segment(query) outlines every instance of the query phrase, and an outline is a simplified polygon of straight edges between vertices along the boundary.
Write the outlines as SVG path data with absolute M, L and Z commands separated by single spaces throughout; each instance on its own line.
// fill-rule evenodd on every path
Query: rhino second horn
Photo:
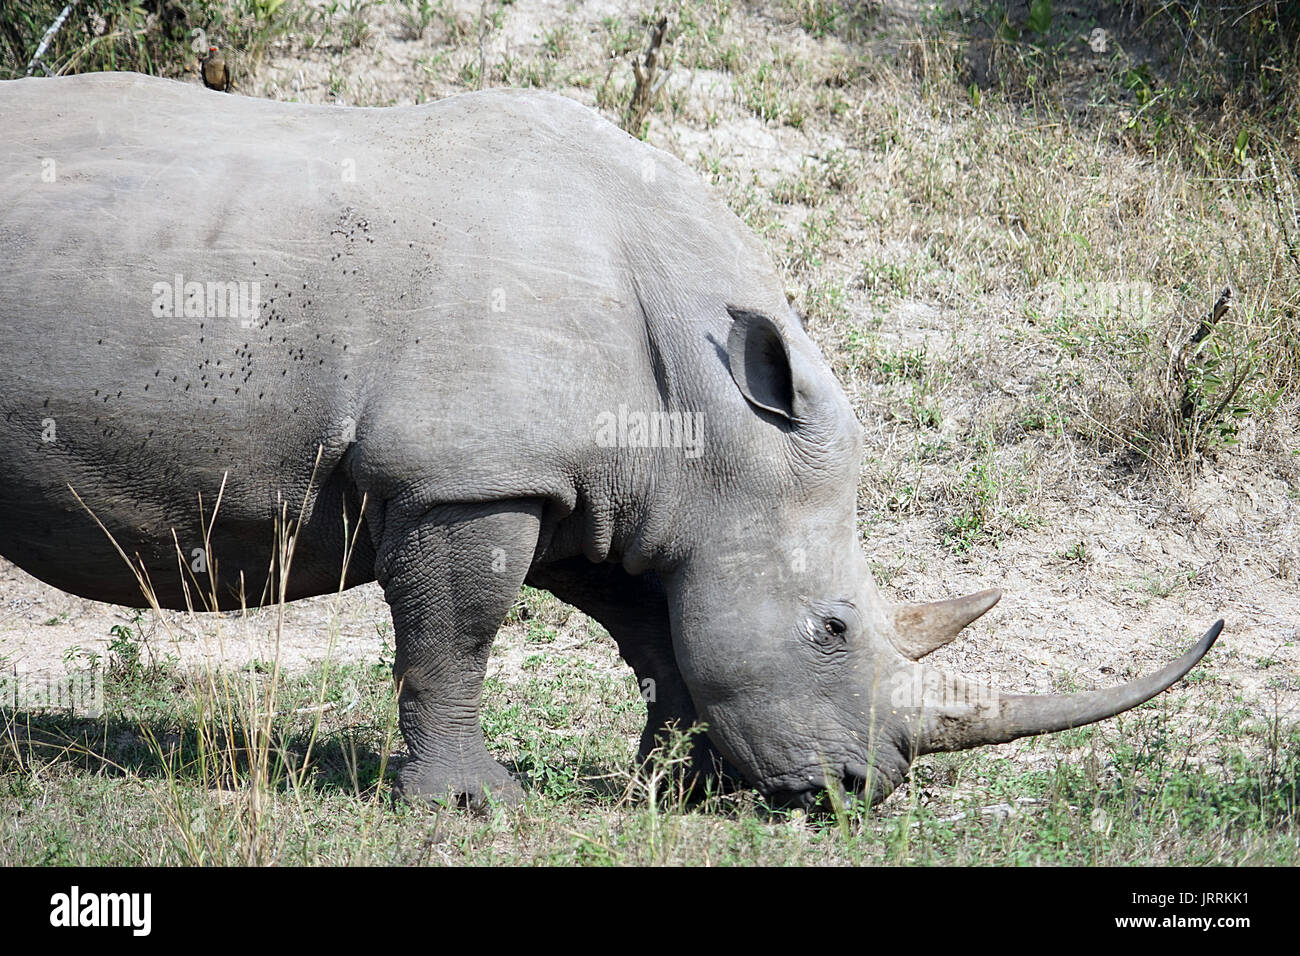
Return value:
M 931 603 L 894 606 L 891 612 L 893 627 L 892 641 L 900 653 L 912 660 L 918 660 L 954 640 L 962 629 L 993 607 L 1002 596 L 999 589 L 988 589 L 965 596 Z
M 1219 619 L 1192 648 L 1158 672 L 1114 688 L 1063 695 L 1005 695 L 955 677 L 947 676 L 919 665 L 918 682 L 939 698 L 922 703 L 918 711 L 919 723 L 915 740 L 915 753 L 949 752 L 1080 727 L 1115 715 L 1144 703 L 1182 679 L 1213 645 L 1225 623 Z

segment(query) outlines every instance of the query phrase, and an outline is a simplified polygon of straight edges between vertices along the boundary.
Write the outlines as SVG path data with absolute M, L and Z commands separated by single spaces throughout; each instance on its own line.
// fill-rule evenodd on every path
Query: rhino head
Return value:
M 994 589 L 930 604 L 897 606 L 883 601 L 856 540 L 855 502 L 861 443 L 859 426 L 844 394 L 797 321 L 777 322 L 760 313 L 730 309 L 732 325 L 724 350 L 736 409 L 713 424 L 712 441 L 725 450 L 726 469 L 702 467 L 709 508 L 691 517 L 697 542 L 666 580 L 678 663 L 713 745 L 767 797 L 787 805 L 810 806 L 829 788 L 881 800 L 900 784 L 915 756 L 938 751 L 952 751 L 1085 725 L 1136 706 L 1180 680 L 1212 645 L 1223 623 L 1217 622 L 1195 647 L 1158 673 L 1117 688 L 1060 696 L 1008 695 L 918 663 L 999 601 Z

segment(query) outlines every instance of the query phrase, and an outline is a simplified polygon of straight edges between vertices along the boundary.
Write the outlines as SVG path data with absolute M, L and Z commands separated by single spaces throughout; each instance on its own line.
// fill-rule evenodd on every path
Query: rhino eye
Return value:
M 831 617 L 822 620 L 820 628 L 813 628 L 813 640 L 819 646 L 825 649 L 837 647 L 843 643 L 847 628 L 844 622 L 837 618 Z

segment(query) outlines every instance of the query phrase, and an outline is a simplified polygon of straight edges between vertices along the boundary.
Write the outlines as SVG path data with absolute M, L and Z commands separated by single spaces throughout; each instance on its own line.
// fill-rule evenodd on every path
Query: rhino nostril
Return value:
M 842 779 L 846 790 L 854 794 L 870 796 L 872 791 L 879 787 L 880 781 L 880 775 L 869 766 L 864 764 L 851 763 L 846 765 Z

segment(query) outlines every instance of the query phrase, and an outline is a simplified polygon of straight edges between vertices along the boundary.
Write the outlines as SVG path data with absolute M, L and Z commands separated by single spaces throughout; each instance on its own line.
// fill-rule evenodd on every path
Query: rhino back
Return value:
M 203 542 L 197 495 L 210 507 L 220 490 L 222 523 L 235 550 L 263 543 L 277 514 L 303 512 L 324 560 L 337 557 L 345 502 L 414 492 L 433 500 L 544 495 L 570 507 L 577 501 L 597 415 L 624 404 L 644 408 L 665 402 L 665 377 L 688 382 L 726 320 L 717 303 L 755 293 L 750 240 L 678 163 L 626 136 L 578 104 L 547 94 L 493 92 L 456 97 L 425 107 L 375 110 L 309 107 L 228 96 L 177 83 L 122 73 L 0 84 L 0 108 L 10 135 L 0 163 L 0 354 L 0 438 L 11 451 L 1 465 L 0 539 L 9 555 L 60 586 L 98 597 L 88 580 L 121 563 L 67 489 L 75 488 L 129 552 L 175 567 L 174 529 L 187 544 Z M 296 571 L 309 591 L 329 574 Z M 250 568 L 265 565 L 265 549 L 247 559 Z

